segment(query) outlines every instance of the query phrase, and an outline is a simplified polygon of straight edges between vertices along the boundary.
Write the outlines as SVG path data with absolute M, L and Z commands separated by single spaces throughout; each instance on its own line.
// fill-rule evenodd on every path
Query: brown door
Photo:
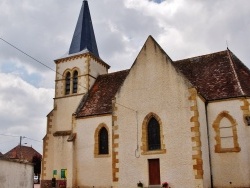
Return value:
M 159 159 L 148 159 L 149 173 L 149 185 L 158 185 L 162 184 L 160 182 L 160 168 Z

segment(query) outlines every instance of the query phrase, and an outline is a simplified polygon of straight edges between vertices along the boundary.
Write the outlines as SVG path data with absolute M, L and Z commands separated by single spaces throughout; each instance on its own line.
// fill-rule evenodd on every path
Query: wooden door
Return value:
M 148 159 L 149 173 L 149 185 L 159 185 L 161 184 L 160 177 L 160 164 L 159 159 Z

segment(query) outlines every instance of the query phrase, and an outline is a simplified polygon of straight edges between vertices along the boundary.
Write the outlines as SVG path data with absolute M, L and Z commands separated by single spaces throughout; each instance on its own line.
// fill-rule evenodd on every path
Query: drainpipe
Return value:
M 212 168 L 211 157 L 210 142 L 209 127 L 208 118 L 208 114 L 207 109 L 208 103 L 206 100 L 205 104 L 205 108 L 206 122 L 207 130 L 208 144 L 209 160 L 210 172 L 210 176 L 211 188 L 215 187 L 213 185 L 213 179 Z

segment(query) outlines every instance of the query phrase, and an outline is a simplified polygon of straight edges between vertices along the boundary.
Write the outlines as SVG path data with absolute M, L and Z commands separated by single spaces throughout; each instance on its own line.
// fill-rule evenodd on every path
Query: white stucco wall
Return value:
M 88 86 L 91 87 L 95 80 L 98 75 L 102 74 L 107 73 L 107 69 L 102 63 L 98 62 L 90 56 L 85 54 L 81 57 L 77 56 L 77 58 L 71 58 L 67 60 L 63 60 L 56 65 L 57 71 L 60 74 L 56 74 L 55 95 L 54 104 L 54 108 L 52 112 L 48 117 L 48 125 L 47 130 L 46 141 L 44 149 L 45 150 L 43 162 L 44 166 L 43 172 L 43 180 L 50 180 L 53 176 L 53 170 L 57 170 L 57 174 L 56 178 L 61 180 L 61 169 L 67 169 L 67 178 L 68 180 L 67 185 L 72 187 L 73 182 L 74 170 L 74 147 L 72 142 L 67 142 L 69 135 L 65 136 L 53 136 L 54 133 L 58 131 L 68 131 L 73 130 L 72 123 L 72 115 L 76 110 L 79 104 L 85 93 Z M 71 77 L 74 70 L 78 70 L 78 90 L 77 94 L 73 94 L 65 95 L 65 84 L 63 76 L 66 70 L 71 72 Z M 71 90 L 72 88 L 72 81 L 71 83 Z
M 24 163 L 20 162 L 16 162 L 7 160 L 0 159 L 0 187 L 3 188 L 33 188 L 34 168 L 32 164 Z
M 203 168 L 204 172 L 203 179 L 203 187 L 206 188 L 210 188 L 211 186 L 211 182 L 210 159 L 208 137 L 208 132 L 206 114 L 206 107 L 203 99 L 199 97 L 197 99 L 197 103 L 199 114 L 200 131 L 201 137 L 201 146 L 202 150 Z
M 77 138 L 75 142 L 75 159 L 76 161 L 75 166 L 77 170 L 76 175 L 76 181 L 78 186 L 93 187 L 111 187 L 112 185 L 112 139 L 112 122 L 111 115 L 106 116 L 96 117 L 92 117 L 85 119 L 78 119 L 75 129 L 75 132 L 77 132 Z M 104 157 L 94 157 L 95 140 L 94 135 L 95 137 L 95 132 L 98 127 L 102 123 L 108 127 L 109 139 L 109 155 Z
M 103 65 L 92 59 L 90 61 L 90 76 L 91 74 L 90 81 L 90 87 L 94 84 L 95 80 L 99 75 L 108 73 L 108 69 Z
M 190 108 L 191 104 L 188 99 L 190 94 L 188 90 L 189 85 L 185 81 L 181 75 L 175 70 L 166 56 L 162 54 L 160 49 L 150 40 L 140 53 L 121 89 L 116 95 L 117 109 L 116 113 L 119 137 L 119 152 L 118 156 L 119 162 L 119 178 L 118 187 L 135 187 L 140 180 L 147 187 L 149 182 L 148 175 L 148 159 L 160 158 L 160 164 L 161 182 L 168 181 L 172 188 L 187 187 L 195 187 L 195 178 L 193 170 L 192 152 L 191 129 L 190 119 L 192 115 Z M 135 151 L 137 144 L 137 123 L 134 111 L 128 109 L 133 109 L 138 111 L 138 140 L 139 146 L 141 146 L 142 130 L 142 123 L 146 115 L 152 112 L 158 115 L 162 122 L 163 127 L 164 143 L 166 147 L 166 154 L 162 154 L 142 155 L 138 158 L 135 157 Z M 122 107 L 119 103 L 125 106 L 129 108 L 126 108 Z
M 55 99 L 55 105 L 56 107 L 54 111 L 54 117 L 53 132 L 60 131 L 72 130 L 72 116 L 73 114 L 76 110 L 83 96 L 84 95 L 80 95 L 80 96 L 69 97 L 57 99 Z
M 250 152 L 249 144 L 250 142 L 250 127 L 245 124 L 243 120 L 243 112 L 241 109 L 243 102 L 238 99 L 230 100 L 211 103 L 208 104 L 209 129 L 210 139 L 210 147 L 212 158 L 212 170 L 214 186 L 217 187 L 250 187 Z M 237 124 L 236 129 L 237 129 L 238 141 L 241 152 L 215 153 L 215 147 L 216 143 L 215 138 L 215 131 L 212 125 L 216 118 L 222 111 L 228 111 L 231 116 L 236 120 Z

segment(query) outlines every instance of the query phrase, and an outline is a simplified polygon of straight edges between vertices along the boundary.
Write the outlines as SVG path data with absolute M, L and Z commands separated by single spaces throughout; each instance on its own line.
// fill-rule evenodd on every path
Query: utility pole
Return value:
M 19 160 L 23 159 L 22 158 L 22 153 L 21 149 L 22 143 L 22 139 L 25 138 L 24 136 L 20 136 L 20 143 L 19 148 L 20 146 L 20 150 L 19 153 L 20 151 L 19 156 Z

